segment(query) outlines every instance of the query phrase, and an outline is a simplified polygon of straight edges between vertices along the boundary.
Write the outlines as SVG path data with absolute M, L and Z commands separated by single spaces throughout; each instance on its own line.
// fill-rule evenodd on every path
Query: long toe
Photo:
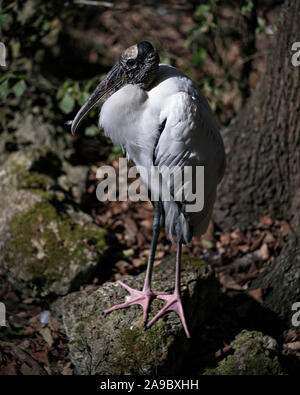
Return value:
M 150 292 L 146 292 L 137 290 L 130 287 L 126 284 L 120 281 L 118 281 L 119 285 L 120 285 L 126 289 L 130 294 L 130 299 L 122 304 L 118 304 L 104 311 L 105 315 L 115 310 L 129 307 L 130 306 L 138 304 L 142 306 L 143 310 L 143 319 L 144 323 L 146 322 L 149 311 L 150 303 L 153 297 L 155 297 L 154 293 Z
M 169 295 L 161 294 L 157 296 L 160 299 L 162 299 L 167 301 L 166 305 L 160 310 L 152 320 L 148 323 L 147 328 L 149 328 L 163 315 L 169 311 L 174 311 L 178 314 L 180 318 L 187 337 L 190 338 L 189 330 L 188 329 L 185 318 L 181 300 L 180 295 L 175 295 L 177 294 Z

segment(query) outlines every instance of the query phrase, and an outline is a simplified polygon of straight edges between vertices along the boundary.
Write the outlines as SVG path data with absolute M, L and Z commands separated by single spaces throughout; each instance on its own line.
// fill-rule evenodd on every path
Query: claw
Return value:
M 174 311 L 179 315 L 187 337 L 190 338 L 189 330 L 188 329 L 185 318 L 181 300 L 180 295 L 176 294 L 170 295 L 165 295 L 163 294 L 156 296 L 160 299 L 166 300 L 167 302 L 166 304 L 149 323 L 148 322 L 147 328 L 149 328 L 164 314 L 169 311 Z
M 156 295 L 150 291 L 146 292 L 137 290 L 130 287 L 126 284 L 122 282 L 119 279 L 118 284 L 125 288 L 130 294 L 130 298 L 127 302 L 120 304 L 114 306 L 104 311 L 105 315 L 115 310 L 129 307 L 136 304 L 140 304 L 142 306 L 143 310 L 143 320 L 145 325 L 147 318 L 149 310 L 150 303 L 152 298 L 154 298 Z
M 102 315 L 107 314 L 115 310 L 129 307 L 136 304 L 140 304 L 143 309 L 143 314 L 144 330 L 149 328 L 164 314 L 169 311 L 175 311 L 179 316 L 183 325 L 185 332 L 187 337 L 190 338 L 190 335 L 187 326 L 180 296 L 176 294 L 170 295 L 165 292 L 159 292 L 155 293 L 151 291 L 140 291 L 132 288 L 127 285 L 119 280 L 118 284 L 125 288 L 130 294 L 130 298 L 127 302 L 120 304 L 114 306 L 106 310 L 101 313 Z M 150 321 L 148 325 L 146 323 L 148 315 L 151 300 L 155 297 L 167 301 L 166 305 L 160 310 L 154 318 Z

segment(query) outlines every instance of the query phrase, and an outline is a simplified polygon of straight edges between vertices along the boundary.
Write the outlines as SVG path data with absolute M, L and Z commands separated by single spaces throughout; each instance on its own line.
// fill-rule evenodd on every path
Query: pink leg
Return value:
M 116 305 L 104 311 L 105 315 L 115 310 L 129 307 L 130 306 L 137 304 L 141 305 L 143 309 L 143 321 L 146 322 L 149 310 L 150 303 L 152 299 L 153 298 L 157 296 L 163 295 L 165 293 L 153 293 L 149 288 L 146 290 L 143 289 L 143 291 L 136 290 L 130 287 L 124 283 L 120 281 L 118 281 L 118 285 L 119 284 L 127 290 L 130 294 L 131 295 L 130 300 L 124 303 Z
M 150 302 L 154 297 L 162 295 L 166 295 L 166 293 L 156 293 L 152 292 L 151 287 L 151 279 L 155 253 L 159 234 L 162 223 L 162 207 L 160 203 L 155 202 L 154 206 L 155 210 L 153 224 L 153 234 L 147 268 L 143 290 L 142 291 L 136 290 L 132 288 L 120 281 L 117 282 L 126 289 L 131 295 L 130 300 L 124 303 L 116 305 L 104 311 L 104 313 L 109 313 L 117 309 L 125 308 L 136 304 L 140 304 L 143 309 L 143 319 L 144 323 L 146 322 L 149 310 Z
M 190 338 L 189 330 L 188 329 L 185 318 L 180 295 L 180 275 L 181 253 L 181 241 L 178 236 L 177 246 L 176 261 L 176 268 L 175 289 L 173 295 L 158 295 L 158 299 L 162 299 L 167 301 L 166 305 L 162 308 L 152 320 L 148 323 L 147 328 L 149 328 L 164 314 L 169 311 L 175 311 L 179 315 L 187 337 Z

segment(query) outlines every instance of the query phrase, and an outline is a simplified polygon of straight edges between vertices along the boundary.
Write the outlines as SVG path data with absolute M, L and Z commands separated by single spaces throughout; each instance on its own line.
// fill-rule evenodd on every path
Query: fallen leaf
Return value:
M 257 289 L 250 290 L 249 289 L 248 294 L 252 297 L 257 301 L 262 304 L 263 303 L 263 299 L 262 298 L 263 292 L 261 288 L 257 288 Z
M 268 231 L 267 230 L 264 240 L 265 243 L 272 243 L 276 240 L 275 239 L 272 233 Z
M 285 221 L 281 221 L 280 231 L 283 237 L 284 237 L 291 233 L 292 231 L 292 230 L 289 224 Z
M 5 367 L 1 367 L 0 375 L 14 375 L 14 376 L 18 374 L 16 366 L 16 361 L 14 360 L 6 366 Z
M 25 336 L 29 336 L 35 333 L 36 331 L 35 329 L 30 326 L 29 326 L 25 328 L 24 334 Z
M 118 261 L 115 265 L 116 267 L 120 272 L 120 273 L 125 274 L 131 266 L 129 263 L 123 260 Z
M 221 234 L 220 237 L 220 241 L 222 245 L 226 246 L 230 244 L 230 234 L 228 233 L 224 233 L 226 234 Z
M 260 224 L 264 226 L 268 227 L 272 226 L 273 222 L 272 219 L 267 216 L 261 216 L 260 219 Z
M 212 220 L 210 220 L 209 223 L 208 227 L 205 233 L 205 234 L 201 237 L 207 241 L 211 241 L 211 242 L 215 240 L 214 235 L 214 224 Z
M 220 283 L 226 288 L 237 290 L 244 290 L 248 287 L 246 285 L 242 286 L 235 281 L 234 278 L 227 273 L 223 272 L 220 272 L 218 276 Z
M 214 247 L 214 243 L 212 241 L 204 239 L 205 238 L 202 238 L 201 242 L 204 248 L 208 249 L 212 249 Z
M 297 342 L 293 342 L 285 344 L 284 343 L 284 348 L 286 348 L 290 349 L 294 351 L 296 350 L 300 350 L 300 341 L 295 341 Z
M 64 375 L 72 375 L 73 373 L 73 371 L 71 367 L 71 362 L 68 362 L 64 368 L 62 370 L 61 374 Z
M 43 338 L 48 344 L 51 347 L 53 343 L 53 337 L 52 337 L 50 329 L 46 327 L 46 328 L 39 329 L 41 330 L 39 331 Z
M 35 370 L 30 367 L 25 363 L 24 362 L 21 366 L 20 371 L 22 375 L 39 375 L 39 373 Z
M 49 363 L 47 355 L 47 353 L 44 349 L 43 351 L 39 351 L 34 353 L 32 353 L 32 357 L 38 361 L 38 362 L 46 364 L 50 364 Z
M 267 260 L 269 257 L 269 249 L 266 243 L 263 243 L 260 249 L 260 255 L 263 260 Z

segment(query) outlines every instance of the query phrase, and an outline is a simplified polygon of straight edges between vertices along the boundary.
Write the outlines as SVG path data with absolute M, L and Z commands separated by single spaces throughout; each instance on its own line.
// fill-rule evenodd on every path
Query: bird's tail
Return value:
M 182 238 L 182 241 L 186 244 L 190 243 L 192 236 L 191 226 L 190 225 L 187 218 L 186 218 L 181 210 L 181 208 L 177 202 L 173 201 L 165 201 L 163 202 L 165 214 L 165 223 L 166 233 L 169 234 L 170 239 L 173 244 L 175 243 L 173 236 L 174 234 L 178 236 L 178 231 Z

